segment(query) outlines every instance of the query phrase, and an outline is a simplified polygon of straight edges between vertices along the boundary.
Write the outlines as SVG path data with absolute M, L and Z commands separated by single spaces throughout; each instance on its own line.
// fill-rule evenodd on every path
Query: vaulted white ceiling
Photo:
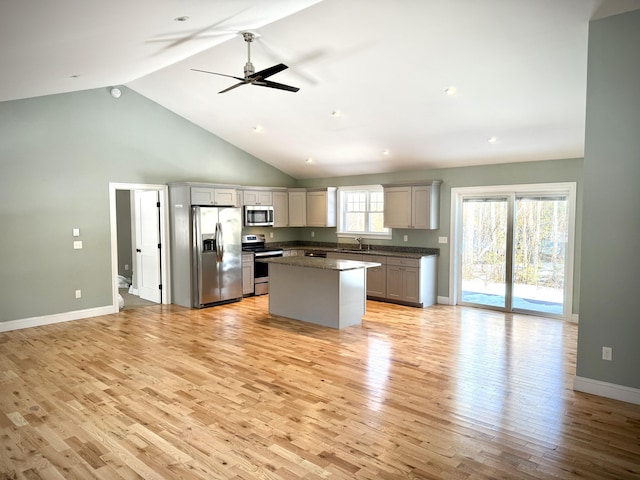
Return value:
M 244 150 L 299 179 L 494 163 L 582 157 L 584 141 L 588 21 L 594 18 L 640 8 L 640 0 L 135 0 L 92 0 L 3 0 L 0 4 L 0 101 L 95 88 L 125 85 Z M 259 36 L 252 45 L 251 59 L 257 71 L 282 62 L 290 67 L 269 79 L 301 88 L 297 94 L 248 84 L 222 94 L 216 93 L 236 83 L 234 79 L 191 71 L 201 69 L 242 77 L 248 51 L 240 31 L 253 31 Z M 452 96 L 444 92 L 449 86 L 456 88 Z

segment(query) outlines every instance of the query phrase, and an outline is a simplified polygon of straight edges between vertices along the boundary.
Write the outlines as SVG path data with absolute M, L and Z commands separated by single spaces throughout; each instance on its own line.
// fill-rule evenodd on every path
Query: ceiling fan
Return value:
M 190 69 L 193 71 L 228 77 L 238 80 L 240 82 L 217 93 L 224 93 L 243 85 L 248 84 L 278 89 L 293 92 L 297 92 L 299 88 L 271 81 L 266 79 L 288 68 L 287 66 L 281 63 L 260 71 L 256 72 L 251 62 L 250 49 L 251 44 L 256 37 L 255 33 L 249 32 L 241 32 L 247 45 L 248 59 L 244 67 L 244 78 L 225 74 L 195 69 Z

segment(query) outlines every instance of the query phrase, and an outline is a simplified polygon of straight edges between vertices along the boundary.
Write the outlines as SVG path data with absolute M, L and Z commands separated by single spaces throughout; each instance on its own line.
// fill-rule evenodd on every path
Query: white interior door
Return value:
M 136 253 L 136 281 L 140 298 L 159 303 L 161 302 L 161 283 L 160 238 L 159 209 L 158 205 L 159 199 L 157 191 L 141 191 L 135 190 Z

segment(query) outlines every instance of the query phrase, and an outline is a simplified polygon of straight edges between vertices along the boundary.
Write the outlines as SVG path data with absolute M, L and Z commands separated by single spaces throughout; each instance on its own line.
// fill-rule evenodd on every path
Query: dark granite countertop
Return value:
M 289 257 L 274 257 L 257 259 L 258 262 L 286 265 L 300 267 L 306 267 L 340 271 L 344 271 L 365 268 L 377 267 L 382 264 L 374 262 L 365 262 L 348 260 L 332 259 L 317 257 L 295 256 Z
M 363 249 L 359 250 L 355 244 L 352 248 L 349 244 L 340 243 L 318 242 L 275 242 L 266 244 L 270 247 L 279 247 L 285 250 L 297 250 L 346 253 L 400 257 L 403 258 L 420 258 L 424 256 L 439 256 L 440 251 L 439 248 L 418 247 L 388 246 L 376 245 L 364 245 Z

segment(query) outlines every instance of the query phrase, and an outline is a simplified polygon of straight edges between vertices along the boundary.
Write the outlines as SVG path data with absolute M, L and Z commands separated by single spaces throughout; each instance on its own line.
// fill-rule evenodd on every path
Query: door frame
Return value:
M 568 195 L 568 206 L 569 222 L 565 268 L 564 316 L 560 317 L 567 321 L 572 321 L 573 299 L 574 265 L 576 210 L 576 182 L 560 182 L 554 183 L 503 185 L 466 187 L 459 187 L 451 188 L 451 212 L 450 224 L 451 240 L 449 264 L 449 304 L 458 305 L 458 275 L 460 258 L 459 251 L 461 239 L 461 211 L 460 206 L 465 195 L 489 195 L 531 193 L 545 194 L 557 193 L 561 191 Z
M 111 236 L 111 267 L 112 289 L 112 305 L 114 313 L 119 311 L 118 290 L 118 268 L 117 229 L 116 192 L 118 190 L 133 191 L 137 190 L 154 191 L 158 192 L 160 207 L 160 242 L 162 246 L 160 250 L 162 295 L 161 296 L 162 304 L 171 304 L 170 264 L 169 215 L 168 207 L 169 203 L 168 189 L 168 185 L 140 184 L 118 183 L 109 182 L 109 189 L 110 226 Z

